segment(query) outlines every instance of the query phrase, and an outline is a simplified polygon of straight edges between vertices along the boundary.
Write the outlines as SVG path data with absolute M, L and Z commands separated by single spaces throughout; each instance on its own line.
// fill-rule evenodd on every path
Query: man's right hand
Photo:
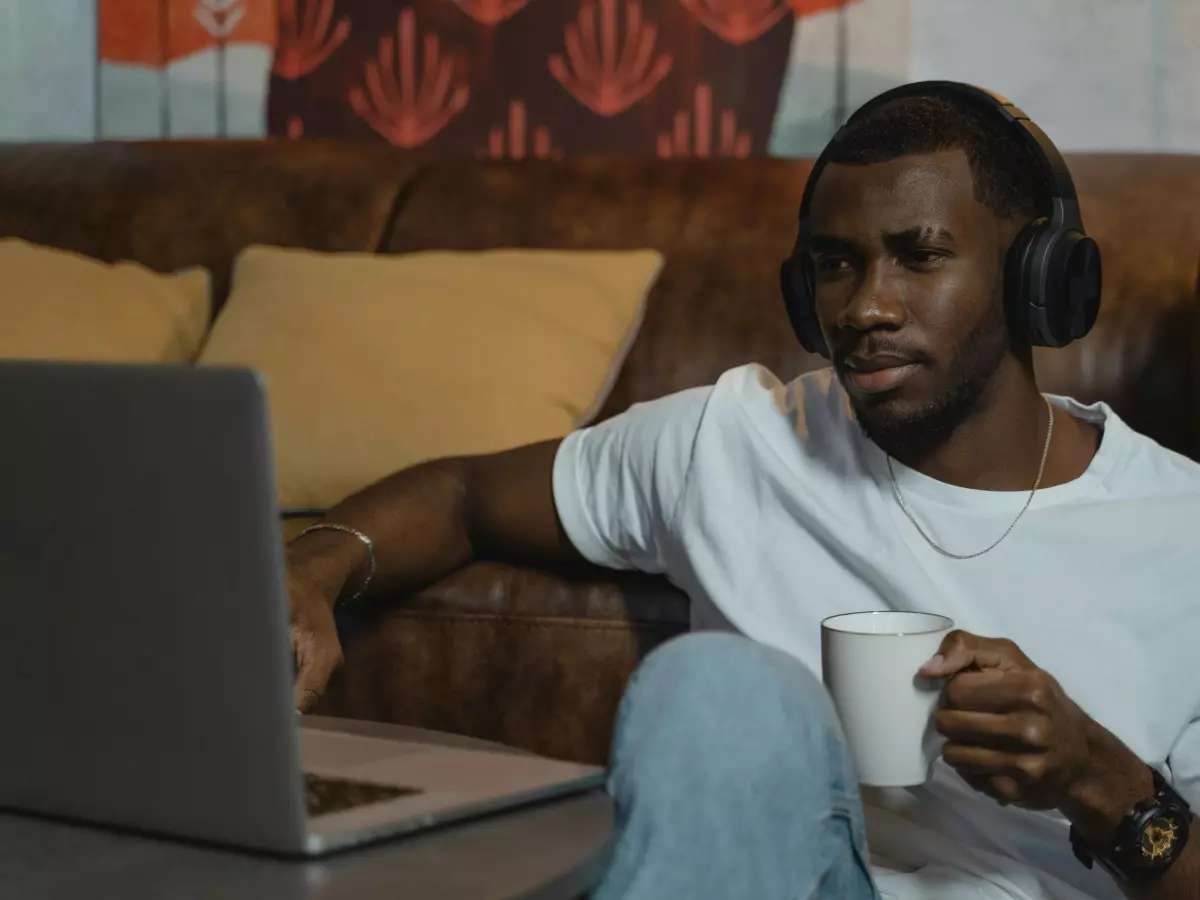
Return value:
M 565 534 L 558 517 L 551 486 L 558 439 L 488 455 L 434 460 L 406 469 L 368 487 L 331 509 L 330 520 L 357 527 L 373 541 L 377 567 L 370 583 L 385 595 L 403 596 L 443 578 L 476 559 L 493 559 L 522 565 L 579 564 L 585 561 Z M 318 530 L 293 540 L 287 547 L 287 578 L 291 609 L 291 641 L 298 669 L 294 691 L 295 707 L 305 713 L 317 706 L 331 677 L 344 660 L 332 610 L 342 593 L 361 589 L 372 561 L 363 543 L 352 535 L 332 530 Z
M 332 675 L 344 660 L 333 612 L 336 601 L 355 572 L 356 561 L 345 559 L 343 554 L 322 553 L 313 549 L 307 537 L 289 546 L 287 556 L 287 584 L 291 614 L 290 639 L 297 667 L 297 673 L 294 683 L 294 705 L 299 712 L 310 712 L 320 700 Z M 326 545 L 335 536 L 324 535 Z

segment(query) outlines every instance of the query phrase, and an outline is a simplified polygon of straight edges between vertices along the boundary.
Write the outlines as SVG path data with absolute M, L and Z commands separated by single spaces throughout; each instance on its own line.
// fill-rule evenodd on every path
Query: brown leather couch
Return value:
M 16 236 L 109 260 L 135 259 L 163 272 L 198 263 L 215 271 L 219 304 L 227 290 L 231 259 L 250 242 L 388 253 L 430 248 L 658 248 L 668 260 L 650 300 L 644 326 L 602 416 L 613 415 L 632 403 L 711 381 L 727 367 L 758 360 L 786 378 L 823 363 L 800 350 L 788 328 L 778 293 L 777 264 L 793 242 L 796 211 L 810 162 L 765 159 L 730 161 L 579 160 L 554 162 L 429 161 L 377 145 L 255 142 L 222 144 L 0 146 L 0 236 Z M 481 562 L 414 596 L 342 618 L 347 660 L 320 712 L 418 725 L 490 738 L 562 758 L 604 760 L 615 710 L 628 675 L 647 650 L 687 628 L 687 598 L 659 579 L 599 572 L 565 576 Z M 1136 427 L 1178 451 L 1200 457 L 1197 411 L 1197 264 L 1200 257 L 1200 156 L 1072 156 L 1086 223 L 1105 253 L 1104 308 L 1094 333 L 1076 346 L 1037 357 L 1044 389 L 1109 402 Z

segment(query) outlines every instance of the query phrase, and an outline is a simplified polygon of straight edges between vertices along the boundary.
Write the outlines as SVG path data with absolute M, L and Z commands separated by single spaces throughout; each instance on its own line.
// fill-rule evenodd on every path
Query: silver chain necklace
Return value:
M 1036 479 L 1023 507 L 1012 522 L 996 541 L 982 550 L 968 554 L 958 554 L 947 550 L 934 541 L 921 525 L 904 500 L 894 473 L 890 454 L 886 456 L 888 470 L 895 498 L 902 510 L 921 536 L 934 550 L 943 555 L 954 559 L 963 560 L 975 558 L 986 554 L 1005 540 L 1028 509 L 1042 481 L 1050 447 L 1054 428 L 1054 410 L 1049 400 L 1043 396 L 1049 414 L 1046 438 Z

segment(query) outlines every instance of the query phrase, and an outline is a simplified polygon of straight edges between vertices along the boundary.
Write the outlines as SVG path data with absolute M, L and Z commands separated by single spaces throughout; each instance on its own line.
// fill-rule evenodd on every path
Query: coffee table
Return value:
M 313 861 L 290 861 L 0 812 L 0 895 L 26 900 L 209 900 L 370 900 L 405 897 L 444 900 L 576 900 L 594 884 L 604 866 L 612 824 L 611 803 L 602 791 L 595 791 L 543 803 Z M 431 741 L 452 746 L 515 750 L 468 738 L 413 728 L 308 716 L 305 726 L 342 729 L 365 735 Z

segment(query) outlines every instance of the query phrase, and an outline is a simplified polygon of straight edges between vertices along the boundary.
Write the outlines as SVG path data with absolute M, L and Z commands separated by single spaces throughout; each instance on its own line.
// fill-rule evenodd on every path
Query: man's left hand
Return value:
M 1149 772 L 1133 753 L 1082 711 L 1066 694 L 1056 679 L 1031 661 L 1011 640 L 982 637 L 956 630 L 945 638 L 938 653 L 918 673 L 926 677 L 948 678 L 935 719 L 935 728 L 948 739 L 941 756 L 973 787 L 1003 803 L 1034 809 L 1060 809 L 1071 818 L 1081 817 L 1087 830 L 1101 840 L 1138 798 L 1154 793 Z M 1097 790 L 1110 793 L 1097 809 Z

